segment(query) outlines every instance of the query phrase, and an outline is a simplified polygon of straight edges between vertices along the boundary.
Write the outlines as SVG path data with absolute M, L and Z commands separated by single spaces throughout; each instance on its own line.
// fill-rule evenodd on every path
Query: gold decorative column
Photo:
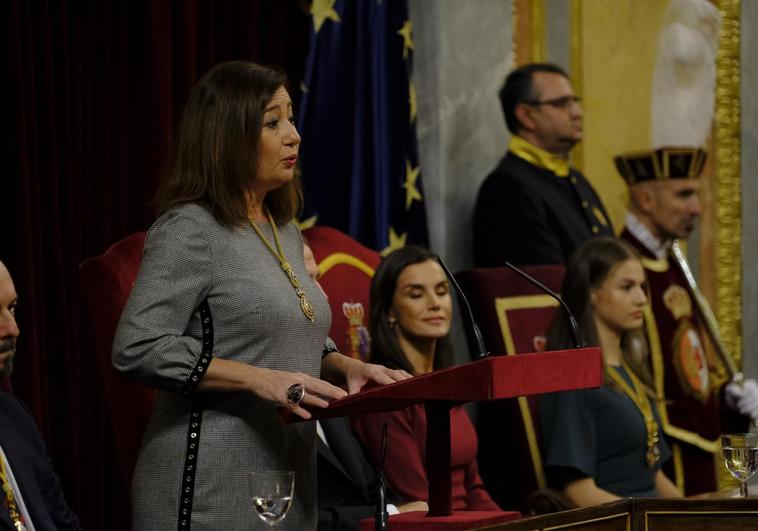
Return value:
M 712 141 L 714 156 L 712 161 L 713 173 L 713 184 L 711 189 L 713 204 L 711 216 L 705 216 L 701 223 L 703 235 L 701 245 L 701 272 L 704 277 L 704 284 L 712 286 L 713 307 L 727 351 L 731 353 L 737 365 L 741 367 L 742 349 L 741 318 L 742 309 L 741 292 L 742 260 L 741 255 L 742 220 L 741 213 L 740 140 L 740 0 L 715 0 L 715 4 L 719 8 L 722 18 L 722 26 L 719 36 L 719 49 L 717 55 L 717 70 L 714 133 Z M 715 460 L 719 489 L 734 486 L 735 481 L 727 472 L 723 462 L 723 456 L 718 452 Z M 709 228 L 705 223 L 707 217 L 713 218 Z M 705 234 L 710 227 L 713 233 Z
M 741 315 L 742 311 L 741 290 L 742 263 L 741 254 L 742 221 L 741 212 L 740 139 L 740 0 L 716 0 L 716 4 L 721 12 L 722 22 L 717 59 L 717 83 L 715 109 L 715 126 L 714 143 L 715 149 L 714 202 L 714 248 L 715 294 L 714 309 L 727 350 L 731 352 L 740 367 L 742 354 Z
M 512 0 L 513 48 L 516 67 L 528 63 L 545 61 L 547 56 L 545 12 L 545 0 Z

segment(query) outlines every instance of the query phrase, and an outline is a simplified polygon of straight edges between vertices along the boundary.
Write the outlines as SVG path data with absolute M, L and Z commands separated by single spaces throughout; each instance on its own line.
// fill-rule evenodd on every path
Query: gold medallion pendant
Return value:
M 660 449 L 658 445 L 659 441 L 658 427 L 656 421 L 646 421 L 647 435 L 647 447 L 646 458 L 647 464 L 650 469 L 654 469 L 661 459 Z
M 298 288 L 296 292 L 300 300 L 300 305 L 301 309 L 307 318 L 312 321 L 315 321 L 315 311 L 313 306 L 311 302 L 305 293 L 302 289 Z
M 651 469 L 655 469 L 660 462 L 661 456 L 659 444 L 660 440 L 658 424 L 653 413 L 653 408 L 642 383 L 630 368 L 622 361 L 622 366 L 632 383 L 631 387 L 619 373 L 619 367 L 606 367 L 605 372 L 618 386 L 625 395 L 630 399 L 640 412 L 643 418 L 646 431 L 646 449 L 645 458 L 647 466 Z
M 255 222 L 251 218 L 249 221 L 254 231 L 263 242 L 268 249 L 277 259 L 280 263 L 282 269 L 285 273 L 296 294 L 299 299 L 301 309 L 303 313 L 311 322 L 315 322 L 315 310 L 313 305 L 306 294 L 302 289 L 298 279 L 293 269 L 286 259 L 283 249 L 280 242 L 277 227 L 269 212 L 268 217 L 275 240 L 276 248 L 267 240 Z

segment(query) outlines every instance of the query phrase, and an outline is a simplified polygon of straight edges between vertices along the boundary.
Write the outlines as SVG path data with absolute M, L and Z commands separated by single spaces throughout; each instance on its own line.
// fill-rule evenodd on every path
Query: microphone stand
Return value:
M 387 423 L 384 423 L 382 429 L 380 466 L 379 485 L 379 497 L 378 495 L 375 517 L 375 531 L 385 531 L 389 529 L 388 522 L 388 516 L 386 498 L 386 483 L 384 471 L 385 465 L 387 439 Z
M 442 268 L 454 289 L 465 311 L 461 311 L 466 327 L 466 334 L 472 354 L 475 352 L 475 356 L 471 356 L 472 358 L 483 359 L 489 356 L 489 352 L 486 347 L 481 331 L 476 323 L 469 303 L 463 291 L 450 271 L 445 264 L 441 257 L 437 256 L 437 260 Z
M 583 342 L 580 337 L 578 324 L 573 314 L 567 305 L 559 295 L 525 272 L 507 261 L 504 263 L 509 268 L 517 273 L 529 282 L 559 302 L 561 306 L 568 316 L 572 333 L 574 348 L 582 348 L 586 347 L 586 343 Z

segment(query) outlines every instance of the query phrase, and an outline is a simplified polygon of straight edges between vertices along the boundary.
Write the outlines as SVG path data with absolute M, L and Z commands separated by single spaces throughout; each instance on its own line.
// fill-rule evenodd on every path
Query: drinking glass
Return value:
M 291 471 L 267 471 L 265 472 L 255 472 L 248 474 L 248 484 L 256 513 L 268 526 L 273 526 L 283 519 L 292 504 L 295 472 Z
M 744 433 L 726 434 L 721 436 L 722 446 L 722 451 L 725 459 L 726 467 L 733 476 L 740 481 L 740 494 L 743 498 L 748 496 L 747 480 L 755 473 L 758 468 L 758 434 Z

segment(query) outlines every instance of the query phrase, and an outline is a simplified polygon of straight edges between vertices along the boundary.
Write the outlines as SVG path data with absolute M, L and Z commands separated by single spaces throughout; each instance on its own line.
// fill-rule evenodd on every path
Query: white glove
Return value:
M 737 410 L 744 415 L 749 416 L 753 419 L 758 419 L 758 382 L 754 379 L 746 379 L 741 385 L 733 382 L 726 385 L 725 392 L 728 405 Z

